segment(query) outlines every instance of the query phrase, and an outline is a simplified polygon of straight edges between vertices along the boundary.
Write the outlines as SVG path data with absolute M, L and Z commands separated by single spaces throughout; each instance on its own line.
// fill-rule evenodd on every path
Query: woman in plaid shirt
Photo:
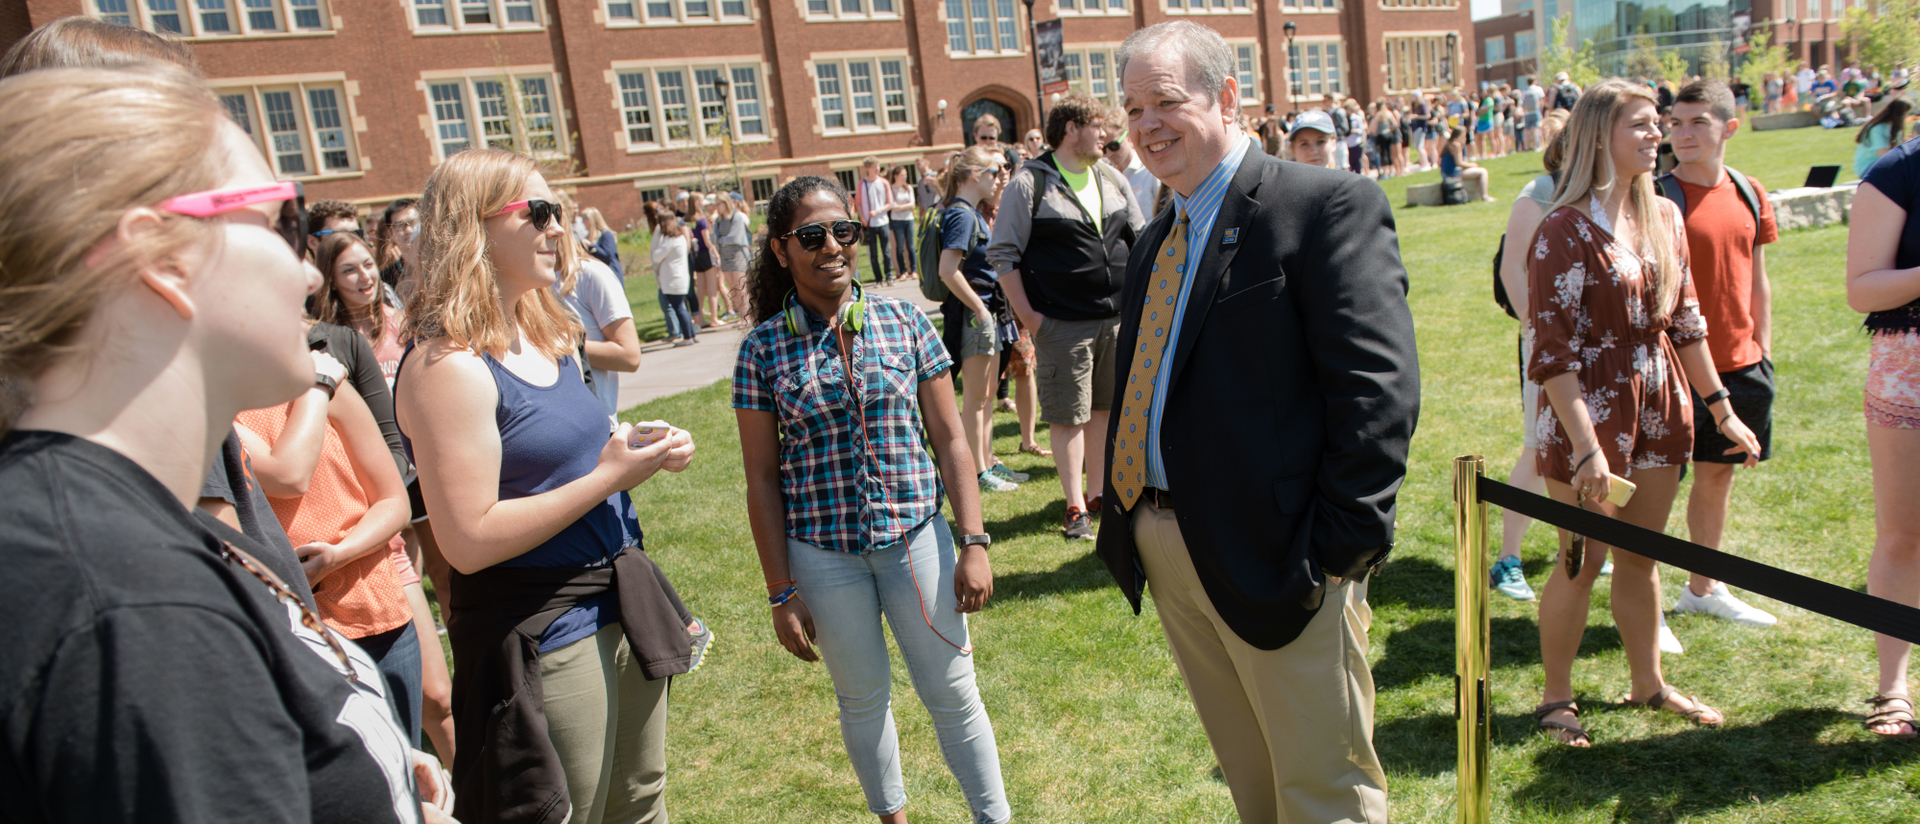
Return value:
M 912 303 L 860 292 L 852 263 L 861 229 L 845 192 L 824 178 L 807 176 L 787 184 L 769 201 L 766 246 L 761 250 L 749 283 L 756 327 L 742 343 L 732 391 L 741 436 L 752 528 L 773 609 L 773 624 L 781 644 L 805 662 L 824 659 L 835 686 L 844 740 L 870 810 L 884 822 L 905 822 L 905 796 L 890 705 L 891 676 L 881 617 L 891 625 L 918 694 L 931 715 L 947 762 L 981 824 L 1010 820 L 993 731 L 976 687 L 965 613 L 978 611 L 992 594 L 992 576 L 968 448 L 960 428 L 947 352 L 931 322 Z M 939 509 L 944 484 L 963 533 L 960 551 Z

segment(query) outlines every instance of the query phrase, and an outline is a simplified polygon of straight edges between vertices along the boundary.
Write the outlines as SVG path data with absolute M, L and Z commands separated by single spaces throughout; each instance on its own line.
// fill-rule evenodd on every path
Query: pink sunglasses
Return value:
M 192 217 L 205 218 L 262 203 L 281 202 L 282 206 L 276 228 L 292 247 L 299 250 L 307 233 L 307 217 L 302 184 L 295 182 L 281 182 L 272 185 L 240 187 L 192 193 L 171 198 L 159 204 L 158 208 L 168 212 Z

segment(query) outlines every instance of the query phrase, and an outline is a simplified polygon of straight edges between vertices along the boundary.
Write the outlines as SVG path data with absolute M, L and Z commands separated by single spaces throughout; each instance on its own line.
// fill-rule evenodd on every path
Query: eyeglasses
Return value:
M 365 241 L 365 233 L 361 230 L 356 228 L 354 229 L 325 229 L 311 232 L 311 236 L 321 238 L 338 233 L 353 235 Z
M 829 231 L 837 244 L 843 247 L 855 245 L 859 240 L 861 224 L 850 220 L 836 220 L 813 223 L 798 227 L 782 236 L 781 240 L 789 237 L 796 238 L 804 250 L 815 253 L 824 247 Z
M 1121 150 L 1122 144 L 1118 139 L 1107 143 L 1103 148 L 1103 152 L 1109 154 L 1117 152 Z
M 509 214 L 523 208 L 528 209 L 531 221 L 536 230 L 545 231 L 553 220 L 561 214 L 562 206 L 537 198 L 509 203 L 493 216 Z
M 283 182 L 264 186 L 251 186 L 199 192 L 174 197 L 160 204 L 158 208 L 174 214 L 200 218 L 206 218 L 254 205 L 278 201 L 282 203 L 274 228 L 295 252 L 303 251 L 303 238 L 308 235 L 308 224 L 302 184 L 295 182 Z

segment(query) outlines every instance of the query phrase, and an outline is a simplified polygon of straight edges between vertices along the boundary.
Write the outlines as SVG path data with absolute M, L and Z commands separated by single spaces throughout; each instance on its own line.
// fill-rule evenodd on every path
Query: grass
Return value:
M 1877 740 L 1860 728 L 1861 698 L 1872 691 L 1874 658 L 1867 633 L 1763 598 L 1753 601 L 1781 616 L 1779 627 L 1754 631 L 1688 615 L 1669 618 L 1688 651 L 1664 660 L 1669 679 L 1728 714 L 1724 730 L 1694 729 L 1675 716 L 1620 708 L 1627 668 L 1600 587 L 1574 682 L 1597 746 L 1587 753 L 1557 747 L 1533 732 L 1529 714 L 1541 684 L 1535 606 L 1494 597 L 1494 818 L 1506 822 L 1698 821 L 1705 822 L 1920 821 L 1920 748 Z M 973 620 L 980 685 L 995 728 L 1015 816 L 1033 822 L 1233 821 L 1236 816 L 1151 609 L 1134 618 L 1085 543 L 1068 543 L 1057 535 L 1063 508 L 1051 462 L 1016 454 L 1017 424 L 1005 413 L 996 418 L 997 450 L 1032 482 L 984 502 L 997 578 L 994 601 Z M 1482 453 L 1502 477 L 1520 447 L 1512 322 L 1491 302 L 1489 265 L 1507 207 L 1491 204 L 1399 211 L 1399 226 L 1424 368 L 1423 414 L 1399 508 L 1399 546 L 1373 584 L 1372 664 L 1378 687 L 1375 742 L 1389 772 L 1393 818 L 1404 823 L 1452 821 L 1454 780 L 1452 555 L 1448 472 L 1456 454 Z M 832 689 L 823 667 L 796 661 L 773 641 L 745 515 L 739 452 L 725 383 L 629 409 L 626 419 L 665 418 L 696 433 L 702 452 L 688 473 L 654 478 L 635 491 L 649 547 L 694 609 L 716 627 L 720 646 L 707 669 L 677 681 L 669 732 L 670 806 L 685 821 L 871 821 L 839 740 Z M 1845 227 L 1792 232 L 1770 249 L 1779 382 L 1774 461 L 1740 476 L 1727 546 L 1748 557 L 1851 587 L 1861 587 L 1873 538 L 1870 478 L 1860 407 L 1867 341 L 1843 299 Z M 895 703 L 910 810 L 917 821 L 964 821 L 968 815 L 903 670 L 895 666 Z M 1731 163 L 1770 184 L 1797 183 L 1807 164 L 1850 157 L 1846 134 L 1808 130 L 1743 134 L 1733 144 Z M 1537 169 L 1537 154 L 1491 161 L 1494 191 L 1509 196 Z M 1536 527 L 1522 553 L 1536 588 L 1545 577 L 1551 534 Z M 1385 183 L 1397 205 L 1407 183 L 1433 179 L 1431 173 Z M 1684 575 L 1668 568 L 1663 582 L 1671 604 Z

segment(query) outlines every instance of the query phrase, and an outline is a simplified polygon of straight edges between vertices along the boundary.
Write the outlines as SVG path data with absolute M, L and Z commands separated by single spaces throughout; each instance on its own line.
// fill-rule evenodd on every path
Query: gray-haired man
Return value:
M 1106 477 L 1106 506 L 1096 550 L 1137 611 L 1147 582 L 1173 655 L 1244 822 L 1385 822 L 1388 814 L 1384 773 L 1371 742 L 1374 689 L 1368 666 L 1366 579 L 1392 548 L 1395 504 L 1417 415 L 1419 383 L 1407 289 L 1388 201 L 1378 186 L 1364 178 L 1268 157 L 1236 126 L 1240 98 L 1230 48 L 1214 30 L 1181 20 L 1136 31 L 1117 53 L 1130 139 L 1147 167 L 1175 196 L 1134 244 L 1123 293 Z

